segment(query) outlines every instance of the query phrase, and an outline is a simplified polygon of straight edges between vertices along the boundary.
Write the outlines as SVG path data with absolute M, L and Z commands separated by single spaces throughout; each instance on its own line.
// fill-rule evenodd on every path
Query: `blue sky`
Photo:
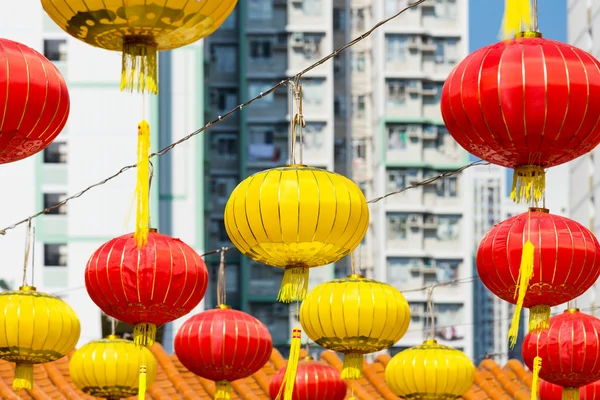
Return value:
M 470 13 L 469 20 L 470 52 L 490 44 L 497 42 L 503 16 L 504 6 L 504 0 L 469 0 Z M 566 42 L 566 0 L 538 0 L 539 12 L 539 29 L 546 38 Z M 512 182 L 512 170 L 507 170 L 507 193 L 509 193 Z M 471 160 L 477 160 L 472 155 Z

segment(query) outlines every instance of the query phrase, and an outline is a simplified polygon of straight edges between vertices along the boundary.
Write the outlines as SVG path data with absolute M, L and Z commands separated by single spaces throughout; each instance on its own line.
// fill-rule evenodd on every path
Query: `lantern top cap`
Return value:
M 530 207 L 529 210 L 529 212 L 543 213 L 547 214 L 549 213 L 549 209 L 545 208 L 535 207 Z
M 109 340 L 113 340 L 120 339 L 120 336 L 115 334 L 110 334 L 105 337 L 105 339 Z
M 522 38 L 541 38 L 543 37 L 542 33 L 534 31 L 523 31 L 516 34 L 515 35 L 515 39 Z
M 224 304 L 220 304 L 220 305 L 215 308 L 217 308 L 223 310 L 227 310 L 232 308 L 233 307 Z
M 305 168 L 308 166 L 304 164 L 288 164 L 284 167 L 286 168 L 293 167 L 299 168 L 297 167 L 301 168 Z
M 423 342 L 424 345 L 436 345 L 437 343 L 437 341 L 433 339 L 428 339 Z
M 565 309 L 564 313 L 568 313 L 573 314 L 580 312 L 581 311 L 577 308 L 570 308 L 566 310 Z
M 303 361 L 314 361 L 314 358 L 311 356 L 307 356 L 303 358 Z
M 19 290 L 22 291 L 36 291 L 36 287 L 35 286 L 31 286 L 26 285 L 19 287 Z
M 149 232 L 152 233 L 158 233 L 158 229 L 154 228 L 149 228 Z
M 360 274 L 352 274 L 348 275 L 348 278 L 351 279 L 364 279 L 365 277 L 364 275 Z

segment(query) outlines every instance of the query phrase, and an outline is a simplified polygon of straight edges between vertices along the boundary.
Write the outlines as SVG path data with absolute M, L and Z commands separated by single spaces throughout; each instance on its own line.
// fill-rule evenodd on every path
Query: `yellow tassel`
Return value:
M 539 373 L 541 369 L 541 367 L 542 359 L 538 356 L 537 355 L 534 359 L 533 364 L 531 393 L 531 400 L 537 400 L 537 392 L 539 381 Z
M 309 272 L 308 268 L 295 267 L 293 268 L 286 268 L 284 274 L 278 295 L 277 300 L 284 303 L 290 303 L 296 301 L 301 301 L 305 299 L 307 293 L 309 276 Z
M 140 249 L 146 244 L 149 230 L 149 161 L 150 139 L 150 128 L 148 122 L 144 120 L 138 126 L 137 176 L 136 191 L 136 227 L 134 235 L 135 241 Z
M 551 310 L 549 306 L 542 305 L 538 305 L 531 308 L 530 309 L 528 328 L 529 332 L 535 332 L 539 330 L 544 330 L 549 328 L 550 316 Z
M 216 390 L 214 398 L 214 400 L 230 400 L 231 398 L 231 386 L 230 382 L 226 381 L 217 381 L 216 384 Z
M 143 324 L 137 324 L 134 326 L 133 337 L 134 343 L 139 346 L 144 346 L 148 347 L 154 344 L 157 330 L 156 325 L 149 323 Z
M 283 400 L 292 400 L 299 361 L 301 342 L 301 329 L 295 328 L 292 333 L 292 338 L 290 348 L 290 353 L 284 377 L 278 394 L 275 400 L 282 400 L 282 394 L 283 396 Z
M 536 204 L 541 200 L 545 190 L 545 172 L 543 168 L 538 166 L 522 166 L 515 169 L 513 176 L 513 182 L 510 197 L 516 203 L 520 203 L 524 200 L 526 203 L 530 203 L 532 199 Z
M 147 367 L 145 366 L 141 366 L 139 372 L 139 383 L 138 396 L 138 400 L 145 400 L 145 395 L 147 387 L 146 388 L 147 382 Z
M 578 388 L 564 388 L 562 392 L 562 400 L 579 400 L 580 398 L 580 389 Z
M 349 353 L 344 355 L 343 366 L 341 373 L 341 379 L 348 380 L 356 380 L 362 378 L 363 355 L 358 353 Z
M 34 374 L 34 364 L 23 364 L 17 363 L 15 370 L 15 377 L 12 385 L 13 389 L 17 390 L 25 389 L 30 390 L 33 388 Z
M 534 257 L 534 251 L 535 249 L 532 242 L 528 240 L 523 247 L 521 263 L 517 283 L 517 291 L 514 293 L 517 300 L 512 322 L 508 334 L 510 348 L 513 349 L 517 340 L 519 330 L 520 314 L 522 310 L 525 296 L 526 296 L 530 281 L 533 275 Z
M 501 35 L 500 39 L 509 39 L 521 31 L 532 31 L 532 13 L 530 0 L 505 0 L 505 11 Z
M 158 73 L 157 60 L 158 62 L 156 44 L 148 41 L 140 41 L 142 37 L 136 37 L 134 41 L 125 37 L 122 53 L 122 72 L 120 88 L 122 91 L 126 89 L 132 92 L 136 91 L 141 93 L 146 92 L 154 94 L 158 94 L 158 84 L 157 80 Z

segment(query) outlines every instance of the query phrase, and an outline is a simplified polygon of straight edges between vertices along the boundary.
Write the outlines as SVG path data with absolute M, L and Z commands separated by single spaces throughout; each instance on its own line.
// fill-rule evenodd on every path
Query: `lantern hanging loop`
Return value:
M 533 31 L 539 33 L 538 18 L 538 0 L 533 0 L 532 17 L 532 27 Z
M 154 168 L 153 164 L 151 160 L 148 160 L 149 167 L 148 174 L 148 208 L 149 208 L 151 188 L 154 172 Z M 151 215 L 149 212 L 148 217 L 148 225 L 149 229 L 152 229 L 151 224 Z
M 22 287 L 27 286 L 27 269 L 29 262 L 29 257 L 31 248 L 32 236 L 32 220 L 28 218 L 26 233 L 25 249 L 24 258 L 24 262 L 22 282 Z
M 115 336 L 116 334 L 116 319 L 112 317 L 110 317 L 111 319 L 111 336 Z
M 291 118 L 290 159 L 290 164 L 303 164 L 303 129 L 307 126 L 303 114 L 303 100 L 302 85 L 300 80 L 302 75 L 300 74 L 295 81 L 296 82 L 290 84 L 291 109 L 290 114 Z M 296 158 L 296 148 L 299 142 L 299 158 L 297 162 Z
M 222 247 L 219 252 L 220 254 L 220 261 L 218 273 L 217 292 L 217 298 L 218 306 L 221 307 L 226 305 L 226 271 L 225 254 L 230 249 L 226 247 Z
M 427 298 L 427 305 L 430 322 L 429 331 L 429 339 L 434 340 L 435 338 L 435 316 L 433 300 L 433 292 L 436 286 L 437 285 L 433 285 L 428 289 Z

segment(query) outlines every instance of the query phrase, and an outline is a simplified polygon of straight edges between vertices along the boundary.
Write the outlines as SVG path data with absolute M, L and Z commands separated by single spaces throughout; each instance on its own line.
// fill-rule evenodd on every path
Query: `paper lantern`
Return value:
M 208 273 L 205 263 L 193 249 L 181 241 L 151 230 L 148 235 L 148 243 L 139 249 L 133 234 L 128 234 L 112 239 L 100 247 L 89 259 L 85 272 L 85 284 L 90 297 L 98 307 L 108 315 L 118 320 L 134 325 L 134 342 L 141 345 L 150 345 L 154 342 L 157 327 L 177 319 L 189 313 L 200 303 L 206 292 L 208 281 Z
M 568 218 L 550 214 L 547 209 L 532 208 L 530 211 L 510 218 L 496 225 L 484 236 L 478 249 L 476 261 L 479 276 L 484 285 L 498 297 L 517 306 L 510 333 L 511 345 L 516 341 L 518 330 L 518 319 L 521 305 L 530 309 L 529 330 L 545 329 L 549 323 L 550 307 L 560 305 L 578 297 L 594 284 L 600 274 L 600 245 L 594 234 L 582 225 Z M 519 292 L 516 299 L 515 292 Z
M 229 399 L 231 389 L 230 382 L 250 376 L 262 368 L 271 357 L 273 346 L 270 333 L 263 323 L 250 315 L 221 304 L 218 308 L 200 313 L 189 318 L 180 328 L 175 338 L 174 345 L 175 351 L 181 363 L 189 370 L 199 376 L 216 382 L 217 390 L 214 399 Z
M 127 89 L 157 93 L 157 51 L 175 49 L 195 42 L 209 35 L 219 28 L 235 7 L 237 0 L 209 0 L 199 1 L 177 0 L 132 1 L 76 0 L 41 0 L 42 6 L 50 18 L 63 30 L 75 38 L 92 46 L 114 51 L 122 52 L 122 68 L 121 89 Z
M 0 164 L 17 161 L 38 153 L 50 145 L 63 129 L 67 121 L 70 109 L 70 99 L 66 84 L 61 74 L 55 65 L 38 52 L 22 44 L 5 39 L 0 39 L 0 58 L 4 61 L 0 62 L 0 104 L 3 104 L 3 112 L 0 116 Z
M 144 365 L 147 370 L 147 385 L 151 386 L 156 377 L 157 367 L 154 357 L 151 351 L 145 347 L 137 346 L 131 341 L 122 339 L 115 335 L 111 335 L 104 339 L 93 341 L 83 346 L 72 355 L 69 365 L 69 375 L 76 386 L 85 393 L 96 397 L 112 399 L 120 399 L 138 395 L 138 374 L 140 366 Z
M 539 394 L 540 400 L 561 400 L 562 398 L 563 387 L 551 383 L 546 381 L 540 380 L 539 389 Z M 579 395 L 581 400 L 594 400 L 600 397 L 600 381 L 595 382 L 579 388 Z
M 344 400 L 347 393 L 347 388 L 346 384 L 340 377 L 340 372 L 333 367 L 316 361 L 311 357 L 306 357 L 299 362 L 294 387 L 294 392 L 292 400 Z M 272 400 L 276 400 L 279 394 L 285 390 L 284 379 L 287 366 L 278 371 L 271 379 L 269 387 L 269 393 Z
M 391 285 L 366 278 L 358 274 L 352 274 L 346 278 L 338 279 L 319 285 L 309 293 L 300 308 L 300 321 L 305 332 L 310 339 L 321 346 L 344 354 L 344 364 L 341 374 L 342 379 L 359 379 L 362 375 L 363 355 L 383 350 L 392 346 L 404 336 L 410 323 L 410 313 L 409 304 L 401 293 Z
M 285 269 L 282 286 L 277 299 L 283 302 L 290 302 L 305 299 L 308 283 L 308 269 L 336 262 L 354 250 L 363 239 L 369 224 L 369 212 L 366 200 L 361 190 L 355 183 L 343 176 L 320 169 L 301 165 L 291 165 L 259 172 L 242 181 L 233 191 L 225 207 L 224 222 L 228 235 L 234 245 L 249 258 L 268 265 Z
M 395 355 L 389 362 L 385 370 L 385 381 L 392 392 L 398 396 L 408 399 L 449 400 L 458 398 L 467 393 L 473 384 L 475 373 L 475 367 L 468 357 L 462 352 L 453 348 L 439 344 L 434 340 L 426 340 L 422 345 L 409 348 Z
M 565 163 L 591 151 L 600 143 L 600 103 L 593 100 L 600 96 L 600 62 L 586 52 L 568 44 L 542 38 L 538 32 L 523 32 L 516 38 L 484 47 L 472 53 L 456 66 L 445 82 L 441 97 L 441 111 L 444 122 L 450 134 L 468 152 L 486 161 L 515 170 L 511 197 L 517 201 L 524 199 L 530 201 L 532 191 L 535 202 L 540 200 L 544 189 L 545 169 Z
M 35 287 L 29 286 L 23 286 L 17 291 L 0 292 L 0 359 L 16 363 L 15 376 L 12 387 L 17 390 L 24 389 L 32 389 L 33 385 L 34 364 L 40 364 L 54 361 L 70 353 L 74 348 L 80 336 L 80 323 L 78 317 L 70 306 L 62 300 L 49 294 L 37 292 Z
M 538 368 L 540 378 L 546 381 L 563 387 L 562 399 L 579 399 L 579 388 L 593 383 L 600 380 L 600 365 L 598 361 L 600 350 L 600 320 L 592 316 L 581 313 L 578 309 L 569 309 L 563 313 L 552 317 L 548 329 L 530 333 L 525 336 L 522 349 L 524 362 L 530 369 L 534 371 L 534 361 L 537 357 L 541 362 L 541 368 Z

